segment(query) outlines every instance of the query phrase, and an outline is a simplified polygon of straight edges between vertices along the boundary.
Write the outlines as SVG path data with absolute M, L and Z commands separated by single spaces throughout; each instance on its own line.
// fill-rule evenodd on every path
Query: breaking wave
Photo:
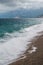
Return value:
M 27 44 L 31 44 L 31 40 L 36 36 L 39 36 L 41 34 L 37 33 L 43 31 L 43 23 L 40 24 L 34 25 L 23 29 L 18 32 L 9 33 L 5 33 L 5 37 L 2 39 L 0 39 L 0 65 L 6 65 L 11 62 L 12 62 L 12 60 L 16 61 L 17 59 L 18 58 L 25 52 L 27 48 Z

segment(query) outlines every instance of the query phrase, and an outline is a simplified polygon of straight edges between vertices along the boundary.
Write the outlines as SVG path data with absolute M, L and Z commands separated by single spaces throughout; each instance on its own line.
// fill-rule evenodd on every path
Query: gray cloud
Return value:
M 19 8 L 32 9 L 36 9 L 43 8 L 43 0 L 0 0 L 0 13 L 2 10 L 2 12 L 6 11 L 5 12 L 12 10 L 18 9 Z
M 0 3 L 6 3 L 11 1 L 13 0 L 0 0 Z

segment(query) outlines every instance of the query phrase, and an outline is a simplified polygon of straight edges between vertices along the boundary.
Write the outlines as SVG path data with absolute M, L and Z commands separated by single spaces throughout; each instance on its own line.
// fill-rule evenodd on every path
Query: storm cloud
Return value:
M 28 9 L 38 9 L 43 8 L 43 0 L 0 0 L 0 11 L 1 13 L 11 11 L 22 8 L 30 10 Z

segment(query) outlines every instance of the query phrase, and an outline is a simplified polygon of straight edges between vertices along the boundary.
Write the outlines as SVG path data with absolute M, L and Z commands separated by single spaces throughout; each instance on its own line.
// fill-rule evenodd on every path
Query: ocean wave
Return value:
M 8 40 L 3 43 L 5 44 L 1 44 L 1 41 L 0 44 L 0 64 L 2 65 L 6 65 L 8 63 L 12 62 L 13 58 L 16 62 L 16 59 L 20 57 L 26 50 L 27 48 L 27 44 L 30 44 L 32 39 L 36 36 L 39 36 L 41 34 L 37 33 L 43 31 L 43 23 L 40 23 L 42 24 L 38 24 L 27 28 L 25 28 L 22 30 L 16 33 L 17 32 L 10 34 L 11 33 L 6 33 L 4 34 L 11 37 L 9 38 L 8 39 Z M 16 36 L 18 37 L 15 37 Z

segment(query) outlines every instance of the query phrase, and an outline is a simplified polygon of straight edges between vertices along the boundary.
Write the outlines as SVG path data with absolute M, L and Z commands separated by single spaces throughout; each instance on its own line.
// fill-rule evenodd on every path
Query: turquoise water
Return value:
M 34 25 L 41 23 L 40 20 L 42 19 L 38 20 L 40 19 L 0 19 L 0 37 L 3 37 L 5 33 L 10 33 L 20 31 L 20 30 L 28 27 Z

